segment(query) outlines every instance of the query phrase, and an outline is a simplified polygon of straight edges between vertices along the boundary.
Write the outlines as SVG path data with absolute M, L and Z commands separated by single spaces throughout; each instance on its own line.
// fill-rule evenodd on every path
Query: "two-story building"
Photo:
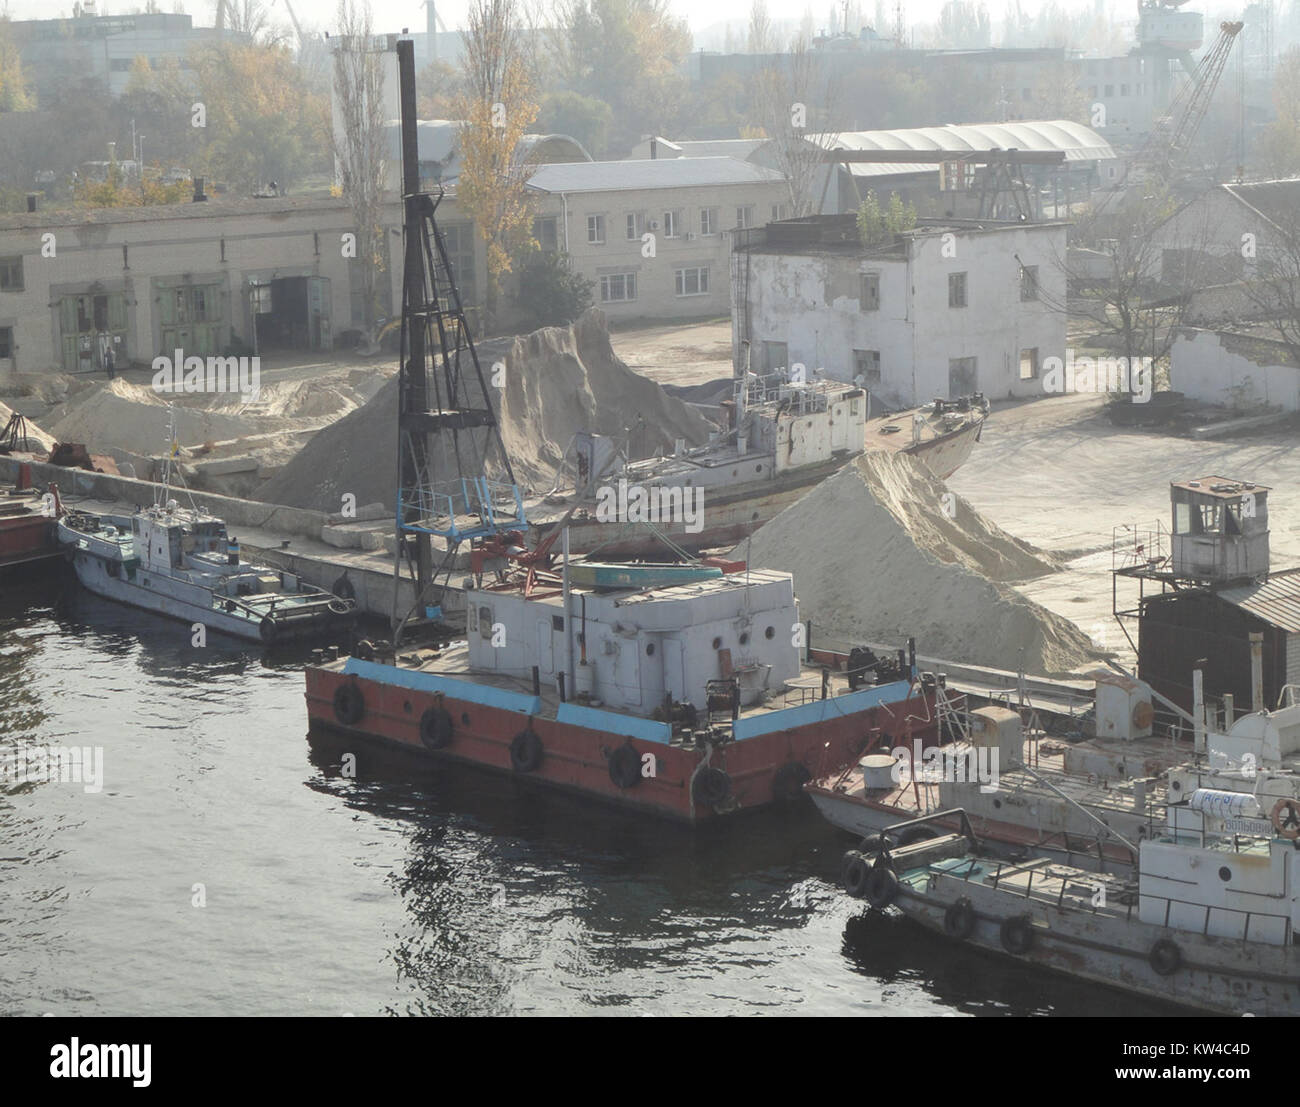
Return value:
M 528 184 L 538 198 L 534 234 L 542 248 L 566 252 L 574 269 L 593 282 L 593 297 L 611 319 L 708 317 L 726 315 L 730 305 L 727 272 L 732 230 L 753 227 L 784 214 L 789 196 L 784 178 L 776 171 L 727 157 L 702 157 L 543 164 L 533 174 Z
M 862 383 L 887 403 L 902 406 L 979 391 L 992 398 L 1042 395 L 1044 360 L 1066 355 L 1065 275 L 1059 259 L 1064 257 L 1067 223 L 934 222 L 893 236 L 879 247 L 862 246 L 853 215 L 808 217 L 780 222 L 737 235 L 731 266 L 733 341 L 736 366 L 743 366 L 747 341 L 751 368 L 764 372 L 803 364 L 808 374 Z

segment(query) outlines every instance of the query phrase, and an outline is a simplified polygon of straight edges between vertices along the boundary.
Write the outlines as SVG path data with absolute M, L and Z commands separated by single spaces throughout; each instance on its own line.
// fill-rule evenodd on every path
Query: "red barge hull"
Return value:
M 934 741 L 933 694 L 906 680 L 789 708 L 744 715 L 734 723 L 738 737 L 715 745 L 645 739 L 625 731 L 667 724 L 582 707 L 573 710 L 626 730 L 615 734 L 606 727 L 581 725 L 527 709 L 541 703 L 507 705 L 489 702 L 507 695 L 471 682 L 432 677 L 419 671 L 351 659 L 306 668 L 306 702 L 312 727 L 376 740 L 446 759 L 479 765 L 551 787 L 602 799 L 626 809 L 695 824 L 742 811 L 801 801 L 803 783 L 854 764 L 865 748 L 886 732 Z M 540 758 L 519 759 L 518 738 L 528 732 L 540 743 Z M 449 734 L 421 725 L 431 711 L 445 712 L 451 724 Z

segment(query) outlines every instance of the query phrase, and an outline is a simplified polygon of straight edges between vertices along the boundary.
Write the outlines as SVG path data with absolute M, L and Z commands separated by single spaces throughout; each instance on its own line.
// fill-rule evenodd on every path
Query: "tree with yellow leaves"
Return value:
M 459 102 L 461 170 L 456 185 L 457 205 L 474 220 L 478 233 L 486 244 L 487 266 L 486 313 L 489 327 L 497 322 L 497 306 L 504 278 L 512 269 L 512 257 L 533 244 L 531 232 L 532 209 L 527 184 L 534 166 L 530 164 L 520 142 L 538 115 L 534 78 L 525 50 L 518 0 L 470 0 L 462 66 L 465 89 Z

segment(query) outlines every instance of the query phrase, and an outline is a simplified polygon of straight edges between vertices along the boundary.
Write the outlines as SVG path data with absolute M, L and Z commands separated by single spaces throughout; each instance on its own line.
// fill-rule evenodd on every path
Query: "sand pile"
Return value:
M 888 512 L 910 535 L 915 544 L 943 562 L 961 564 L 994 581 L 1006 582 L 1036 578 L 1061 568 L 1055 556 L 1018 539 L 979 514 L 965 499 L 953 493 L 928 467 L 910 455 L 882 451 L 871 453 L 855 465 L 877 508 Z
M 106 450 L 114 447 L 144 456 L 161 454 L 166 446 L 168 422 L 167 399 L 155 392 L 151 386 L 133 383 L 118 378 L 105 382 L 100 388 L 84 390 L 64 406 L 57 420 L 48 429 L 59 441 L 83 443 L 93 450 Z M 214 410 L 204 410 L 178 402 L 175 407 L 177 436 L 183 447 L 239 437 L 253 432 L 256 425 L 252 420 Z
M 1025 545 L 981 518 L 961 500 L 954 520 L 942 513 L 942 485 L 910 456 L 872 453 L 853 462 L 762 527 L 736 551 L 754 566 L 792 570 L 802 613 L 821 633 L 856 641 L 898 643 L 914 635 L 921 654 L 1012 670 L 1022 662 L 1030 673 L 1060 676 L 1096 657 L 1087 636 L 1074 625 L 988 577 L 990 573 L 1028 575 L 1050 571 L 1052 564 Z
M 527 335 L 479 343 L 479 359 L 490 386 L 495 363 L 504 363 L 503 389 L 489 388 L 500 420 L 502 437 L 518 483 L 539 492 L 550 488 L 562 455 L 575 431 L 590 430 L 628 442 L 631 456 L 640 457 L 671 450 L 677 436 L 695 445 L 706 441 L 710 424 L 691 408 L 667 395 L 657 384 L 631 371 L 612 351 L 603 313 L 592 309 L 572 326 L 544 328 Z M 343 492 L 355 494 L 358 503 L 394 503 L 396 476 L 396 378 L 389 380 L 367 404 L 317 433 L 301 452 L 258 491 L 265 501 L 337 512 Z M 445 455 L 433 464 L 444 473 L 454 472 L 453 462 Z M 478 444 L 465 453 L 477 456 Z

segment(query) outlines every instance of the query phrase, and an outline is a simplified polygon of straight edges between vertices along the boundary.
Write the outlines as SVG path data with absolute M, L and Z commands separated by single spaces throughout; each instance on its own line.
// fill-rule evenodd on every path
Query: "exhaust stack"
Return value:
M 1253 712 L 1261 712 L 1265 710 L 1263 687 L 1263 642 L 1264 636 L 1262 632 L 1250 632 L 1250 639 L 1252 707 Z

